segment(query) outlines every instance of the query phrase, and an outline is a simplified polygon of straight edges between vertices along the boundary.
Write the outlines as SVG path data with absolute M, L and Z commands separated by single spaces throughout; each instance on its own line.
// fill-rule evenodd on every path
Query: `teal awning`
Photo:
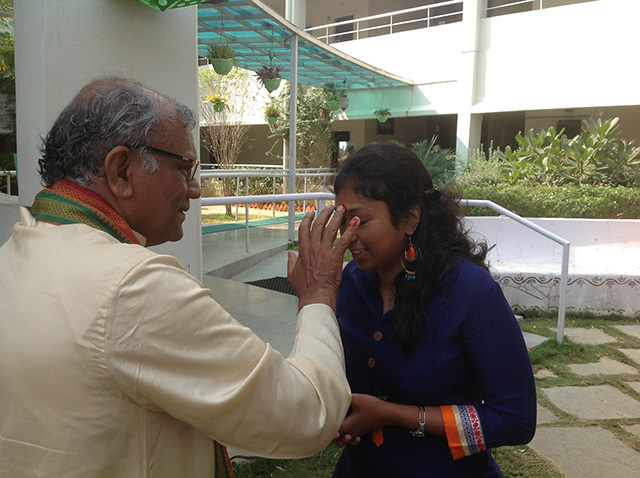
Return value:
M 274 56 L 272 63 L 282 68 L 281 76 L 289 80 L 291 53 L 289 45 L 292 35 L 298 35 L 298 83 L 320 87 L 336 83 L 340 88 L 351 89 L 395 87 L 413 85 L 412 81 L 376 68 L 341 52 L 334 48 L 321 42 L 283 18 L 276 12 L 267 6 L 256 0 L 154 0 L 140 0 L 160 10 L 190 5 L 198 4 L 198 50 L 200 56 L 205 57 L 208 44 L 218 42 L 227 43 L 236 51 L 236 66 L 255 71 L 263 65 L 270 66 L 270 55 Z

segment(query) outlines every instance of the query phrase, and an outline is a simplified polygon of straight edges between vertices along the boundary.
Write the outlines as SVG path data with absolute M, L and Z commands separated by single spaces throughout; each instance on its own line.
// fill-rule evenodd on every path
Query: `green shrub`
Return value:
M 503 184 L 491 186 L 468 186 L 462 190 L 461 195 L 466 199 L 480 199 L 489 200 L 523 217 L 552 217 L 575 218 L 618 219 L 640 219 L 640 192 L 639 188 L 596 186 L 559 186 L 555 187 L 514 185 Z M 474 216 L 494 216 L 498 214 L 489 208 L 474 208 L 467 214 Z
M 460 174 L 456 177 L 455 182 L 458 187 L 462 189 L 473 186 L 478 186 L 480 187 L 499 184 L 505 182 L 505 178 L 501 174 L 501 164 L 496 155 L 494 149 L 490 146 L 488 158 L 482 149 L 471 151 L 468 160 L 461 168 Z
M 501 170 L 505 179 L 512 184 L 541 184 L 552 186 L 572 184 L 579 185 L 601 185 L 635 187 L 640 186 L 640 147 L 634 146 L 634 141 L 628 142 L 618 137 L 618 119 L 589 118 L 583 122 L 582 132 L 573 138 L 567 138 L 563 130 L 557 131 L 552 127 L 536 134 L 531 129 L 525 134 L 518 134 L 515 138 L 519 146 L 514 150 L 507 146 L 504 151 L 497 150 L 493 152 L 500 160 Z

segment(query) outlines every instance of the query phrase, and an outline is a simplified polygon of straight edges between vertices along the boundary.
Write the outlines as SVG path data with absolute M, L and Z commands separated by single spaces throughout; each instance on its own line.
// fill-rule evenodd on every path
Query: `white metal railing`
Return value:
M 460 204 L 464 206 L 487 207 L 501 214 L 510 218 L 532 230 L 554 241 L 562 246 L 562 257 L 559 293 L 558 318 L 557 337 L 557 342 L 562 345 L 563 341 L 566 309 L 566 296 L 568 280 L 569 255 L 570 249 L 570 241 L 560 237 L 536 224 L 528 220 L 489 200 L 475 200 L 461 199 Z
M 560 5 L 555 4 L 545 5 L 545 0 L 512 0 L 514 1 L 499 4 L 499 5 L 488 6 L 485 10 L 485 17 L 504 15 L 514 13 L 521 13 L 525 11 L 541 10 L 541 9 L 561 6 L 565 6 L 570 3 L 564 2 Z M 571 4 L 585 3 L 595 0 L 573 0 Z M 524 9 L 517 7 L 529 5 L 529 8 Z
M 462 17 L 462 1 L 445 1 L 437 4 L 426 5 L 354 19 L 307 28 L 305 31 L 310 33 L 320 40 L 330 44 L 338 42 L 343 35 L 354 35 L 355 40 L 359 40 L 361 34 L 367 32 L 373 32 L 377 35 L 384 34 L 391 34 L 401 26 L 410 29 L 426 28 L 442 23 L 461 21 Z M 436 10 L 451 6 L 459 6 L 459 11 L 437 14 Z M 402 20 L 397 18 L 420 12 L 424 12 L 424 16 Z M 336 31 L 337 27 L 345 27 L 353 29 L 342 31 Z M 459 20 L 454 17 L 460 16 Z
M 563 344 L 566 309 L 566 299 L 568 276 L 570 241 L 561 237 L 493 202 L 488 200 L 481 200 L 461 199 L 459 203 L 463 206 L 478 207 L 487 207 L 507 217 L 561 245 L 562 249 L 562 257 L 559 293 L 557 339 L 558 344 Z M 335 201 L 335 194 L 326 193 L 285 194 L 254 196 L 246 196 L 207 198 L 201 198 L 202 206 L 214 205 L 245 204 L 245 217 L 246 251 L 249 252 L 249 203 L 289 202 L 289 228 L 292 229 L 295 216 L 292 212 L 295 201 L 308 200 L 318 200 L 318 210 L 322 210 L 325 206 L 327 201 Z
M 5 177 L 6 189 L 6 193 L 7 195 L 11 195 L 11 179 L 16 176 L 16 171 L 13 171 L 10 170 L 6 171 L 0 171 L 0 177 Z
M 288 202 L 289 212 L 289 240 L 294 240 L 291 233 L 294 229 L 295 215 L 295 201 L 304 201 L 311 200 L 318 201 L 318 210 L 322 210 L 326 205 L 326 200 L 335 200 L 335 194 L 324 192 L 322 193 L 300 193 L 245 196 L 219 197 L 207 197 L 201 199 L 201 206 L 230 205 L 245 204 L 245 238 L 246 252 L 250 252 L 249 229 L 249 204 L 263 203 Z
M 267 170 L 263 169 L 206 169 L 201 171 L 200 175 L 201 179 L 216 178 L 236 178 L 236 195 L 240 196 L 240 188 L 241 180 L 244 179 L 244 189 L 245 196 L 249 196 L 249 178 L 256 177 L 273 178 L 272 191 L 271 197 L 276 197 L 276 179 L 290 176 L 289 171 L 279 167 Z M 332 177 L 335 173 L 335 169 L 331 168 L 301 168 L 296 170 L 296 178 L 303 178 L 303 194 L 307 194 L 308 182 L 309 178 L 317 177 L 322 178 L 322 192 L 328 192 L 328 179 Z M 267 201 L 273 204 L 272 212 L 274 218 L 275 216 L 275 203 L 281 201 Z M 235 220 L 238 221 L 238 207 L 240 203 L 236 203 Z M 306 197 L 303 201 L 303 209 L 306 209 Z

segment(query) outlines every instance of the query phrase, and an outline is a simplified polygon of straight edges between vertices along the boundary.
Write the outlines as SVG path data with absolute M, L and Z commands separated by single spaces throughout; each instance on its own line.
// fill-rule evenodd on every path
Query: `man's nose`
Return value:
M 188 182 L 188 197 L 191 199 L 196 199 L 200 197 L 201 195 L 201 191 L 200 180 L 198 176 L 196 175 L 195 177 Z

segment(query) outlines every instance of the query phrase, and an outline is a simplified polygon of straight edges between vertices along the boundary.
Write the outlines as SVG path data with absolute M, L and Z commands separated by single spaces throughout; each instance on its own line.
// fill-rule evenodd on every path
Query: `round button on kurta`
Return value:
M 375 341 L 379 341 L 382 340 L 383 335 L 381 331 L 378 330 L 374 332 L 373 337 Z
M 371 368 L 375 367 L 375 359 L 372 357 L 370 357 L 367 362 L 369 367 Z

